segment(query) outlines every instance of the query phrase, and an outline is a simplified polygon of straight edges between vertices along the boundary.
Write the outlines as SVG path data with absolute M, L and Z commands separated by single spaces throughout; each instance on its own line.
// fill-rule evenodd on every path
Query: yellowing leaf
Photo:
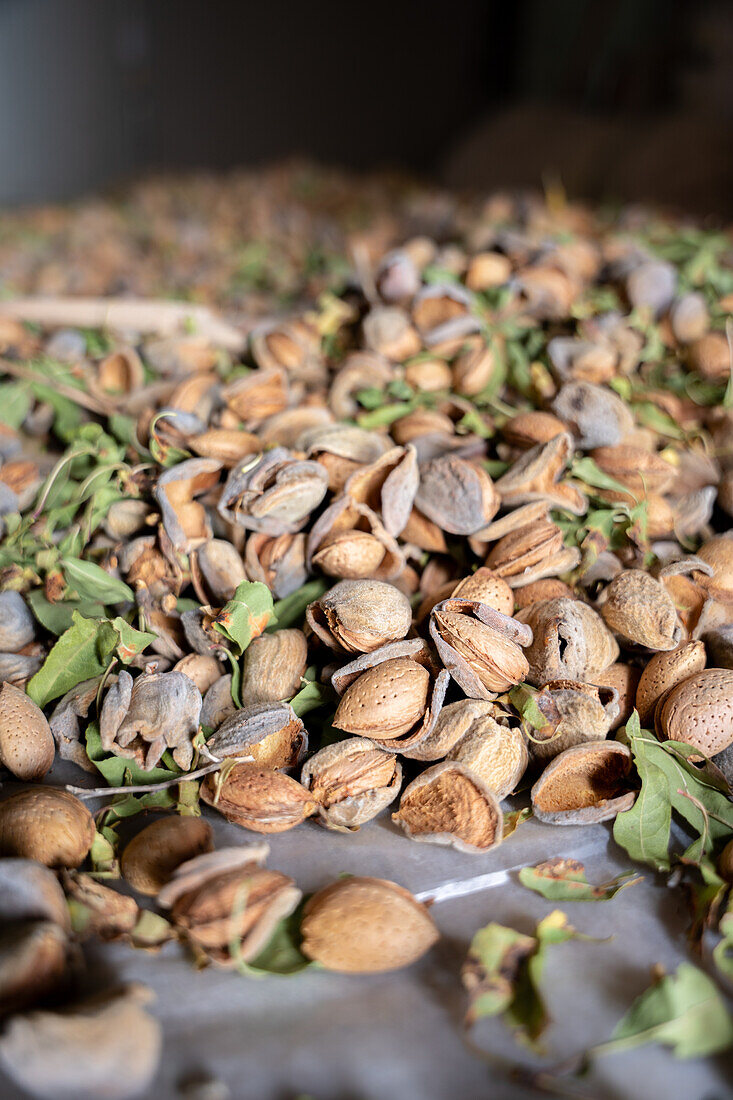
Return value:
M 521 868 L 518 876 L 521 883 L 551 901 L 582 901 L 607 900 L 613 897 L 621 890 L 640 881 L 641 877 L 631 872 L 624 873 L 604 884 L 595 886 L 588 882 L 583 864 L 571 858 L 554 858 L 532 867 Z

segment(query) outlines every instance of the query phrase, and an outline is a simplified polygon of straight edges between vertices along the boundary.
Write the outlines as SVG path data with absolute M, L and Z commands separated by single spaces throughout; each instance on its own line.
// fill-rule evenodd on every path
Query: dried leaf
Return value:
M 621 890 L 640 881 L 641 877 L 632 872 L 626 872 L 599 886 L 594 886 L 587 880 L 583 864 L 571 858 L 555 858 L 531 867 L 521 868 L 518 876 L 521 883 L 551 901 L 584 901 L 607 900 L 613 897 Z
M 264 583 L 244 581 L 237 588 L 233 597 L 222 609 L 213 621 L 214 629 L 231 642 L 237 655 L 241 655 L 253 639 L 261 635 L 274 617 L 272 593 Z
M 542 995 L 540 984 L 548 946 L 574 939 L 590 940 L 568 924 L 565 914 L 556 909 L 538 923 L 534 936 L 527 936 L 511 928 L 492 923 L 480 930 L 473 938 L 462 974 L 464 984 L 469 992 L 470 1002 L 465 1024 L 470 1026 L 483 1017 L 501 1015 L 505 1024 L 513 1031 L 516 1039 L 534 1049 L 539 1049 L 537 1041 L 550 1023 Z

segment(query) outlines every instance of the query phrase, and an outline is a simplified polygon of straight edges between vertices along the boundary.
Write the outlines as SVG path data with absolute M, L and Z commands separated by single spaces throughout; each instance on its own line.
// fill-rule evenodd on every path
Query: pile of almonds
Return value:
M 81 869 L 100 834 L 81 799 L 47 779 L 57 756 L 93 773 L 118 765 L 130 792 L 178 789 L 182 812 L 147 824 L 119 852 L 124 879 L 155 902 L 175 933 L 205 962 L 248 967 L 257 960 L 279 927 L 298 913 L 301 954 L 328 969 L 363 972 L 407 966 L 430 948 L 438 934 L 426 908 L 394 882 L 358 877 L 334 881 L 305 902 L 295 882 L 265 865 L 269 849 L 246 833 L 275 834 L 312 822 L 348 834 L 387 812 L 404 837 L 482 855 L 511 832 L 505 799 L 527 792 L 536 819 L 563 827 L 608 821 L 633 806 L 640 785 L 624 728 L 634 710 L 655 737 L 691 745 L 693 760 L 712 759 L 722 782 L 733 780 L 733 420 L 730 313 L 733 308 L 733 253 L 718 246 L 714 272 L 663 258 L 675 226 L 604 222 L 583 208 L 501 196 L 461 207 L 439 241 L 415 231 L 386 241 L 382 221 L 361 233 L 348 278 L 306 306 L 249 326 L 216 317 L 203 332 L 169 331 L 171 313 L 109 327 L 91 340 L 68 300 L 9 300 L 1 305 L 0 500 L 5 537 L 0 554 L 0 762 L 17 783 L 0 804 L 0 873 L 27 875 L 56 898 L 57 918 L 42 907 L 16 916 L 10 957 L 26 959 L 32 980 L 0 969 L 3 999 L 14 1013 L 49 995 L 68 977 L 70 938 L 53 868 L 70 899 L 94 912 L 97 934 L 132 937 L 141 912 Z M 199 802 L 244 829 L 242 846 L 214 850 L 208 811 Z

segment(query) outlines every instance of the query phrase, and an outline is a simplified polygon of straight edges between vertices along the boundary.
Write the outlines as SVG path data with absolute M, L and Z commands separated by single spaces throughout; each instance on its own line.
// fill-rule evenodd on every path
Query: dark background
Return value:
M 733 212 L 732 116 L 733 112 L 733 2 L 729 0 L 503 0 L 371 0 L 310 3 L 275 0 L 0 0 L 0 202 L 13 203 L 70 197 L 151 171 L 228 168 L 299 155 L 355 169 L 400 167 L 446 183 L 481 188 L 560 180 L 572 196 L 650 200 L 726 217 Z

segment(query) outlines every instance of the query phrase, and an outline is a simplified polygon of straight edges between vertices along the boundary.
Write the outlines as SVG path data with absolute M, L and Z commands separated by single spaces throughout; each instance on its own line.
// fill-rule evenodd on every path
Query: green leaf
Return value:
M 712 1055 L 728 1048 L 733 1042 L 733 1021 L 715 984 L 704 972 L 683 961 L 674 974 L 664 976 L 635 1000 L 630 1009 L 616 1027 L 610 1040 L 591 1051 L 591 1055 L 630 1049 L 654 1042 L 670 1047 L 674 1056 L 683 1059 Z
M 713 950 L 713 957 L 715 964 L 720 971 L 728 980 L 733 981 L 733 890 L 729 893 L 727 907 L 719 922 L 719 931 L 722 937 L 720 941 Z
M 49 653 L 42 667 L 29 682 L 27 690 L 29 696 L 40 707 L 64 694 L 79 683 L 99 675 L 106 671 L 119 640 L 119 634 L 109 621 L 83 618 L 78 611 L 72 611 L 72 626 L 63 633 Z
M 412 402 L 401 402 L 382 406 L 369 412 L 358 415 L 356 419 L 359 426 L 367 430 L 373 430 L 387 426 L 414 410 L 416 404 Z
M 613 897 L 621 890 L 640 881 L 641 877 L 632 872 L 626 872 L 599 886 L 594 886 L 587 880 L 583 864 L 573 859 L 565 858 L 554 858 L 533 867 L 526 867 L 521 869 L 518 876 L 522 885 L 540 894 L 547 899 L 553 901 L 584 901 L 607 900 Z
M 298 717 L 302 717 L 309 712 L 323 705 L 332 698 L 332 691 L 325 685 L 320 683 L 315 679 L 317 670 L 315 666 L 310 666 L 305 672 L 303 679 L 303 686 L 289 702 Z
M 514 811 L 503 812 L 503 830 L 502 837 L 505 840 L 523 823 L 533 816 L 531 807 L 524 807 Z
M 120 602 L 134 602 L 134 593 L 126 583 L 112 576 L 99 566 L 89 561 L 69 557 L 62 560 L 61 564 L 69 587 L 75 589 L 81 599 L 100 601 L 105 604 L 114 604 Z
M 182 773 L 172 761 L 168 752 L 163 755 L 164 766 L 159 766 L 147 771 L 139 767 L 133 760 L 107 753 L 103 749 L 97 723 L 91 722 L 86 730 L 86 744 L 87 756 L 104 777 L 110 786 L 137 785 L 148 785 L 169 780 Z M 150 792 L 155 795 L 160 792 Z
M 139 630 L 131 626 L 123 617 L 118 616 L 111 620 L 113 626 L 118 633 L 119 639 L 116 649 L 117 655 L 122 662 L 126 664 L 156 640 L 156 634 Z
M 264 583 L 244 581 L 237 588 L 233 597 L 222 609 L 214 620 L 213 627 L 233 644 L 235 654 L 239 656 L 244 652 L 252 640 L 260 635 L 274 618 L 273 602 L 271 590 Z
M 331 585 L 325 579 L 316 579 L 307 582 L 294 592 L 274 603 L 274 621 L 267 627 L 268 631 L 298 627 L 302 624 L 307 606 L 322 596 Z
M 105 610 L 103 603 L 87 600 L 65 600 L 54 603 L 50 602 L 46 597 L 43 589 L 37 588 L 27 593 L 26 600 L 37 619 L 45 629 L 58 636 L 68 629 L 72 624 L 72 615 L 75 610 L 85 618 L 92 619 L 104 618 Z
M 288 976 L 301 972 L 314 964 L 301 952 L 300 947 L 302 940 L 300 929 L 306 898 L 301 903 L 291 915 L 277 923 L 270 942 L 250 964 L 240 962 L 239 967 L 243 972 L 254 977 L 264 977 L 270 975 Z
M 12 428 L 17 430 L 22 424 L 30 410 L 32 400 L 28 384 L 20 382 L 7 382 L 0 385 L 0 421 Z
M 669 850 L 672 810 L 667 794 L 668 786 L 664 773 L 654 762 L 654 755 L 650 755 L 648 742 L 652 736 L 647 730 L 641 731 L 638 714 L 635 710 L 626 727 L 626 734 L 641 781 L 641 789 L 633 806 L 615 818 L 613 829 L 614 840 L 636 861 L 646 863 L 658 870 L 670 870 Z
M 629 489 L 609 475 L 605 474 L 591 457 L 587 456 L 576 460 L 571 464 L 570 473 L 572 477 L 593 488 L 615 491 L 628 495 Z
M 467 1027 L 479 1019 L 488 1016 L 501 1016 L 518 1041 L 538 1050 L 537 1041 L 550 1022 L 540 987 L 548 947 L 574 939 L 591 939 L 575 931 L 561 911 L 555 910 L 538 924 L 534 936 L 527 936 L 511 928 L 492 922 L 474 935 L 462 973 L 463 982 L 469 993 L 470 1003 L 466 1018 Z

